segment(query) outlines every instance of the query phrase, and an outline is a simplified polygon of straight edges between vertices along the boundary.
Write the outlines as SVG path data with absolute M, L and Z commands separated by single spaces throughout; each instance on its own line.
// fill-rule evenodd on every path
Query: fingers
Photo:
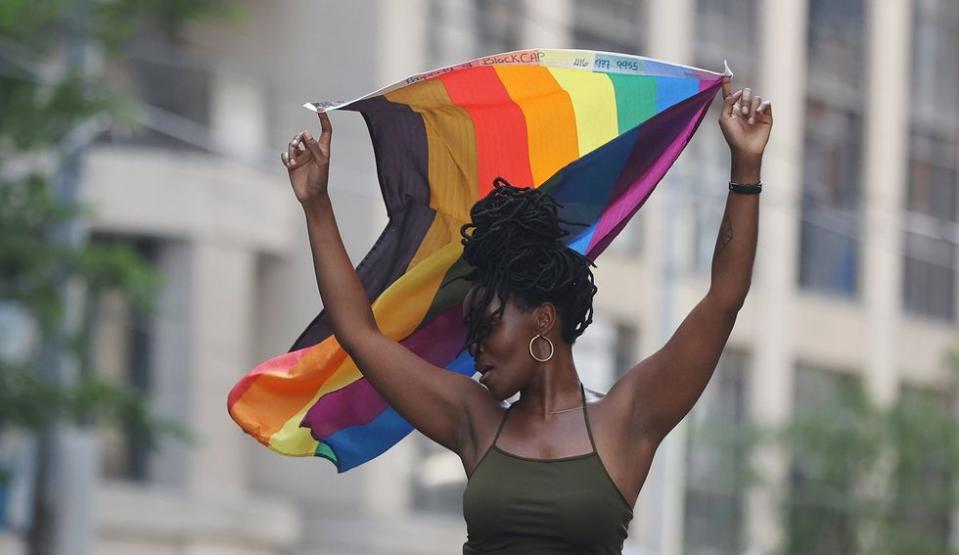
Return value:
M 303 131 L 303 143 L 312 155 L 318 162 L 324 160 L 326 157 L 322 152 L 319 144 L 308 131 Z
M 305 161 L 303 154 L 307 153 L 307 149 L 304 143 L 304 135 L 307 131 L 301 131 L 295 135 L 287 145 L 287 150 L 281 153 L 281 160 L 288 169 L 294 169 Z
M 753 97 L 751 103 L 749 107 L 749 112 L 748 119 L 749 123 L 755 123 L 756 115 L 758 107 L 762 104 L 762 97 L 758 96 Z
M 318 114 L 322 131 L 318 141 L 306 130 L 300 131 L 289 141 L 286 151 L 281 153 L 281 162 L 289 169 L 293 169 L 306 162 L 311 158 L 319 162 L 329 159 L 329 148 L 332 132 L 332 126 L 328 115 L 320 110 Z
M 296 159 L 296 145 L 300 137 L 300 133 L 299 133 L 293 137 L 293 138 L 288 144 L 287 153 L 287 157 L 290 162 L 289 166 L 295 165 Z
M 724 118 L 728 118 L 732 116 L 737 103 L 743 94 L 743 90 L 739 90 L 734 93 L 726 95 L 724 98 L 724 105 L 722 114 Z
M 724 75 L 722 82 L 722 94 L 724 99 L 729 96 L 731 89 L 731 85 L 732 75 Z
M 751 109 L 752 97 L 752 92 L 751 88 L 747 87 L 743 89 L 742 99 L 741 114 L 748 117 Z
M 730 76 L 726 75 L 723 80 L 724 105 L 722 113 L 722 118 L 736 117 L 747 121 L 751 124 L 758 122 L 771 123 L 771 102 L 762 98 L 761 96 L 752 94 L 752 89 L 748 87 L 730 93 Z
M 297 168 L 303 162 L 295 157 L 290 157 L 289 150 L 281 152 L 281 161 L 288 170 L 292 170 Z
M 757 108 L 757 112 L 764 115 L 768 117 L 772 117 L 772 113 L 771 102 L 768 100 L 761 102 L 763 103 Z

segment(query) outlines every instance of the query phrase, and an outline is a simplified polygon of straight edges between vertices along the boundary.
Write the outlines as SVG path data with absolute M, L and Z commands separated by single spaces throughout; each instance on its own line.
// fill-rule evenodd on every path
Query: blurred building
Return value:
M 283 458 L 242 434 L 224 409 L 228 388 L 256 363 L 284 351 L 320 308 L 303 219 L 278 160 L 294 132 L 319 127 L 302 102 L 356 97 L 412 73 L 491 53 L 530 47 L 571 47 L 628 52 L 721 71 L 726 58 L 736 75 L 734 82 L 772 100 L 776 124 L 764 163 L 760 237 L 751 291 L 711 383 L 693 411 L 661 445 L 635 511 L 626 553 L 767 553 L 789 533 L 778 519 L 778 504 L 796 479 L 790 462 L 775 452 L 758 453 L 756 461 L 773 479 L 773 489 L 753 490 L 737 486 L 733 476 L 745 455 L 699 441 L 696 422 L 779 423 L 849 380 L 860 381 L 881 404 L 905 394 L 936 398 L 935 384 L 946 372 L 941 356 L 956 342 L 959 233 L 959 5 L 953 0 L 525 0 L 384 0 L 365 2 L 245 2 L 241 19 L 194 28 L 184 46 L 143 39 L 129 64 L 107 72 L 137 93 L 150 119 L 146 131 L 103 138 L 88 155 L 83 194 L 93 209 L 92 240 L 130 243 L 157 263 L 166 277 L 156 314 L 142 316 L 109 295 L 99 300 L 103 316 L 96 340 L 103 373 L 148 391 L 165 414 L 179 417 L 201 435 L 195 447 L 174 444 L 154 454 L 121 430 L 100 430 L 100 480 L 94 496 L 95 553 L 457 553 L 466 537 L 461 501 L 465 480 L 459 458 L 415 432 L 378 459 L 341 476 L 324 460 Z M 597 320 L 575 347 L 578 367 L 588 388 L 605 392 L 624 369 L 660 348 L 709 287 L 710 263 L 727 192 L 729 156 L 717 123 L 719 98 L 695 137 L 658 189 L 598 265 Z M 331 193 L 350 254 L 357 263 L 385 224 L 368 137 L 360 116 L 336 113 Z M 959 521 L 944 513 L 932 532 L 955 544 Z

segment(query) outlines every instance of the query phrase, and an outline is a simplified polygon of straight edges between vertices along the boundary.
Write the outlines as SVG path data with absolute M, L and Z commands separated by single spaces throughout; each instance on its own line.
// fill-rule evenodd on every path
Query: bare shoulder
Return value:
M 587 401 L 592 432 L 597 449 L 611 478 L 630 505 L 634 505 L 648 474 L 657 445 L 648 434 L 638 434 L 633 430 L 634 424 L 628 411 L 623 409 L 621 399 L 614 394 L 615 387 L 605 394 L 587 391 Z
M 648 443 L 652 436 L 637 427 L 635 416 L 635 406 L 636 400 L 632 390 L 624 386 L 621 379 L 606 393 L 596 391 L 586 390 L 591 422 L 595 424 L 593 432 L 605 437 L 611 442 L 626 447 L 638 447 L 642 444 Z
M 465 384 L 467 409 L 471 421 L 475 427 L 483 427 L 491 424 L 495 427 L 499 423 L 499 418 L 508 406 L 507 403 L 497 401 L 487 389 L 476 380 L 470 379 L 468 384 Z
M 471 379 L 469 384 L 465 384 L 466 396 L 466 411 L 468 418 L 468 428 L 464 431 L 465 436 L 462 440 L 459 455 L 463 463 L 468 475 L 479 459 L 492 442 L 499 424 L 508 405 L 504 402 L 497 401 L 484 386 L 475 380 Z
M 586 399 L 592 432 L 595 437 L 601 436 L 608 439 L 607 443 L 617 443 L 621 441 L 624 423 L 624 419 L 619 416 L 613 399 L 610 398 L 608 393 L 591 390 L 586 388 Z
M 617 414 L 616 405 L 616 397 L 610 398 L 609 393 L 593 390 L 585 388 L 586 400 L 589 411 L 591 422 L 600 419 L 607 424 L 614 423 L 620 419 L 615 415 Z
M 597 411 L 604 412 L 608 411 L 607 406 L 608 405 L 605 401 L 607 394 L 600 391 L 594 390 L 584 387 L 587 405 L 591 418 Z

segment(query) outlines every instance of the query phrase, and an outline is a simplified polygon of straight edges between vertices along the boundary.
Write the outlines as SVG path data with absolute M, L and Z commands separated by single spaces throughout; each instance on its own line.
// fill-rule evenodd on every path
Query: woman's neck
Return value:
M 530 415 L 545 418 L 552 414 L 567 412 L 571 409 L 582 406 L 581 384 L 573 360 L 570 346 L 557 346 L 555 354 L 547 363 L 537 363 L 532 380 L 520 391 L 520 398 L 514 405 L 514 409 Z

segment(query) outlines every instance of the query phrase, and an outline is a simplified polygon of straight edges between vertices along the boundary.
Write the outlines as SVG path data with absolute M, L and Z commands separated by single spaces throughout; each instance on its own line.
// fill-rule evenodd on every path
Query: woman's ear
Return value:
M 535 323 L 539 332 L 544 335 L 548 334 L 557 323 L 558 319 L 558 312 L 556 306 L 550 302 L 546 302 L 537 307 L 535 314 Z

